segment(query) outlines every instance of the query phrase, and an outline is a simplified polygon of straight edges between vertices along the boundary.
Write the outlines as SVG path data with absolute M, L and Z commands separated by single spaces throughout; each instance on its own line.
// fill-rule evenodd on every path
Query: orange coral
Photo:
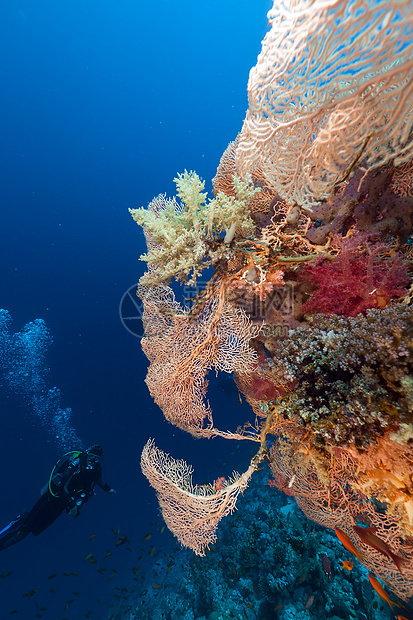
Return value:
M 144 316 L 145 336 L 142 340 L 142 348 L 150 362 L 146 382 L 153 398 L 171 423 L 197 436 L 230 435 L 213 428 L 212 412 L 209 404 L 205 399 L 208 383 L 205 375 L 212 368 L 226 372 L 237 372 L 248 376 L 256 359 L 256 353 L 249 345 L 249 340 L 258 334 L 260 326 L 253 326 L 243 311 L 225 302 L 225 285 L 221 281 L 211 290 L 202 307 L 194 316 L 183 310 L 169 287 L 160 286 L 147 289 L 140 286 L 139 293 L 144 303 Z
M 369 571 L 377 575 L 403 600 L 408 601 L 413 595 L 413 447 L 401 442 L 401 435 L 388 435 L 364 451 L 353 448 L 339 448 L 321 449 L 314 446 L 312 433 L 290 421 L 280 420 L 275 417 L 272 432 L 277 436 L 270 450 L 270 465 L 278 488 L 293 494 L 299 506 L 309 518 L 330 529 L 337 527 L 345 531 L 353 543 L 363 555 L 363 563 Z M 402 576 L 394 563 L 371 547 L 364 546 L 353 530 L 353 525 L 361 524 L 377 528 L 377 536 L 387 544 L 392 552 L 406 559 Z
M 413 197 L 413 159 L 395 168 L 393 175 L 392 180 L 391 186 L 394 192 L 399 196 L 408 196 Z
M 141 458 L 141 467 L 144 474 L 155 489 L 165 522 L 168 527 L 183 545 L 188 546 L 198 555 L 205 555 L 205 549 L 217 540 L 215 532 L 220 520 L 228 514 L 233 512 L 238 495 L 244 491 L 255 468 L 254 464 L 241 476 L 235 473 L 232 479 L 227 480 L 220 478 L 214 488 L 210 485 L 194 486 L 192 482 L 192 467 L 182 460 L 176 460 L 156 447 L 151 438 L 144 447 Z
M 276 287 L 284 286 L 284 272 L 280 269 L 272 268 L 268 265 L 261 265 L 256 263 L 253 258 L 250 258 L 245 266 L 236 273 L 231 279 L 229 285 L 230 289 L 227 294 L 236 298 L 236 289 L 248 297 L 256 295 L 262 303 L 273 290 Z
M 233 178 L 237 173 L 235 162 L 236 151 L 239 140 L 239 135 L 236 140 L 229 143 L 220 160 L 213 182 L 214 195 L 216 196 L 220 191 L 229 196 L 236 196 L 233 180 Z M 252 175 L 252 182 L 255 188 L 259 188 L 260 190 L 249 203 L 248 208 L 251 213 L 268 211 L 272 200 L 275 196 L 275 192 L 268 184 L 263 173 L 260 169 L 255 169 Z

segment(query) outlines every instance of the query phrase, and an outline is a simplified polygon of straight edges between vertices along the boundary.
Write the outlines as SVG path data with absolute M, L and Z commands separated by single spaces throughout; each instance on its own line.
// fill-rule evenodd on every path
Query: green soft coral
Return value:
M 149 269 L 140 280 L 141 285 L 152 286 L 167 282 L 174 277 L 179 281 L 194 285 L 198 276 L 227 250 L 227 246 L 239 232 L 243 237 L 253 232 L 254 224 L 249 214 L 248 204 L 258 190 L 235 176 L 234 181 L 236 196 L 228 196 L 221 191 L 213 200 L 207 200 L 207 193 L 203 191 L 206 185 L 195 172 L 185 171 L 174 179 L 181 204 L 174 198 L 169 200 L 163 195 L 154 198 L 147 208 L 130 209 L 131 216 L 144 230 L 149 252 L 139 257 L 148 263 Z

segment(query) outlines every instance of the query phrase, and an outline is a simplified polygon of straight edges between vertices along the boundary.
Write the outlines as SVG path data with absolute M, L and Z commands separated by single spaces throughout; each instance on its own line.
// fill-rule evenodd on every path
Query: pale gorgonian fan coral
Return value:
M 211 409 L 206 397 L 208 383 L 206 376 L 211 369 L 229 373 L 235 372 L 248 376 L 256 366 L 257 354 L 250 346 L 250 340 L 258 335 L 260 327 L 252 324 L 241 308 L 234 307 L 225 301 L 224 287 L 220 286 L 218 294 L 205 301 L 201 310 L 194 316 L 177 302 L 171 288 L 166 286 L 146 287 L 139 286 L 138 292 L 143 301 L 144 311 L 143 319 L 145 335 L 142 341 L 142 348 L 150 363 L 146 383 L 152 396 L 169 422 L 198 437 L 210 437 L 216 435 L 238 437 L 214 428 Z
M 267 181 L 282 198 L 310 209 L 313 204 L 329 196 L 334 186 L 342 180 L 362 161 L 366 171 L 392 160 L 396 166 L 410 159 L 413 154 L 411 135 L 413 119 L 412 109 L 413 95 L 413 9 L 411 0 L 392 2 L 385 0 L 288 0 L 284 2 L 275 2 L 268 14 L 271 30 L 266 34 L 256 66 L 251 69 L 248 85 L 249 106 L 237 148 L 236 163 L 238 174 L 249 174 L 257 167 L 263 172 Z
M 216 541 L 216 529 L 220 520 L 228 514 L 234 511 L 238 495 L 244 491 L 255 468 L 253 463 L 244 474 L 240 475 L 236 473 L 229 479 L 215 488 L 211 485 L 193 485 L 192 478 L 193 469 L 184 460 L 176 460 L 156 447 L 151 438 L 144 447 L 141 458 L 142 471 L 156 491 L 161 508 L 163 517 L 168 527 L 182 544 L 192 549 L 199 555 L 205 555 L 205 550 Z

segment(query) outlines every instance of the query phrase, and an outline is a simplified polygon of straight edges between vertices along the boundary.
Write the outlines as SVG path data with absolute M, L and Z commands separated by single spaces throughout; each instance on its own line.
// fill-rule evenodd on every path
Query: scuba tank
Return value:
M 68 452 L 56 462 L 52 470 L 48 481 L 42 490 L 42 494 L 48 491 L 52 497 L 57 498 L 61 497 L 65 494 L 67 494 L 66 486 L 72 477 L 74 475 L 80 471 L 82 456 L 86 453 L 77 450 Z

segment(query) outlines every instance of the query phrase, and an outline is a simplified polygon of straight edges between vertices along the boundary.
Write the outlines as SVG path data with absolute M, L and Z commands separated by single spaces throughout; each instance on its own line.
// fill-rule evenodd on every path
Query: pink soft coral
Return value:
M 390 300 L 404 294 L 409 281 L 407 270 L 408 264 L 386 243 L 375 243 L 369 239 L 367 234 L 360 234 L 352 238 L 340 241 L 341 253 L 331 261 L 322 258 L 311 265 L 307 265 L 301 269 L 302 280 L 310 282 L 315 289 L 302 308 L 304 313 L 322 313 L 327 315 L 334 314 L 354 317 L 370 308 L 384 308 Z

